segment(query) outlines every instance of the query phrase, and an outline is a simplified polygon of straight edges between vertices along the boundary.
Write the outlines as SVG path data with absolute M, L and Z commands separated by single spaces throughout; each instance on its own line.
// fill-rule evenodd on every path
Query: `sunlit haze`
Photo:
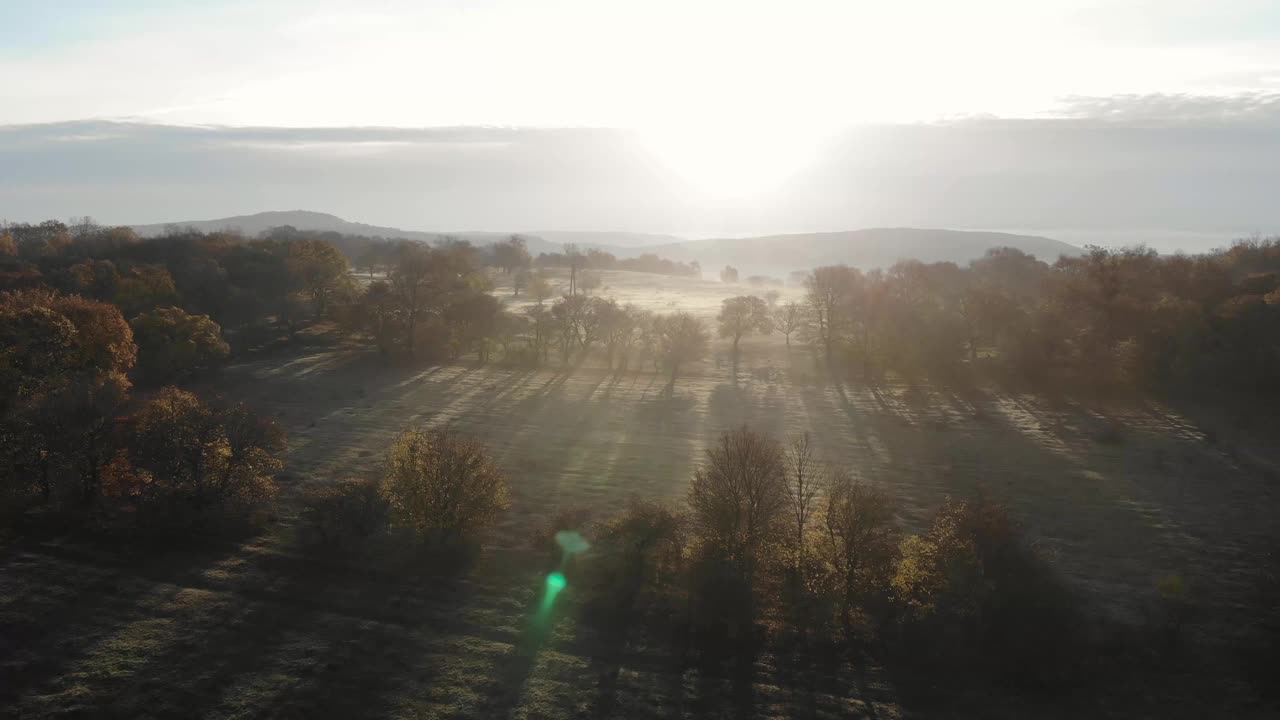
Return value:
M 336 185 L 318 208 L 365 221 L 433 228 L 598 227 L 699 234 L 826 229 L 878 223 L 1027 228 L 1026 213 L 999 211 L 975 219 L 946 209 L 947 199 L 911 203 L 915 213 L 902 213 L 883 187 L 852 180 L 868 162 L 915 177 L 928 145 L 884 145 L 859 139 L 857 162 L 836 161 L 849 147 L 850 128 L 924 123 L 944 126 L 983 118 L 1062 119 L 1142 126 L 1274 123 L 1280 82 L 1280 6 L 1260 0 L 1087 2 L 1010 0 L 874 2 L 370 2 L 213 2 L 197 4 L 76 2 L 6 4 L 0 11 L 0 126 L 96 120 L 213 128 L 615 128 L 635 133 L 623 156 L 586 169 L 568 161 L 521 166 L 536 194 L 583 183 L 597 190 L 615 184 L 640 195 L 616 204 L 665 202 L 637 220 L 621 210 L 595 213 L 569 208 L 574 198 L 546 199 L 533 212 L 518 200 L 439 200 L 439 177 L 465 183 L 491 160 L 459 169 L 455 159 L 421 160 L 422 145 L 347 134 L 342 137 L 277 136 L 268 141 L 227 139 L 238 152 L 281 152 L 268 175 L 323 160 L 397 174 L 412 166 L 420 179 L 416 206 L 345 195 Z M 0 155 L 39 165 L 40 190 L 0 186 L 0 214 L 13 219 L 86 211 L 116 222 L 177 220 L 317 204 L 294 198 L 292 178 L 213 188 L 199 203 L 181 201 L 143 212 L 80 189 L 89 179 L 60 174 L 30 142 L 0 132 Z M 75 127 L 47 151 L 61 159 L 78 152 L 90 163 L 115 132 Z M 1053 152 L 1054 139 L 1044 136 L 981 175 L 980 183 L 1005 182 L 1021 194 L 1032 191 L 1012 174 L 1029 153 Z M 1161 221 L 1139 214 L 1121 223 L 1101 222 L 1102 229 L 1220 231 L 1224 220 Z M 172 187 L 171 168 L 189 157 L 158 161 L 136 189 Z M 1234 218 L 1230 232 L 1266 230 L 1274 217 L 1261 207 Z M 1042 227 L 1072 227 L 1083 219 L 1051 216 L 1054 202 L 1045 199 Z M 649 181 L 619 180 L 617 163 L 640 164 Z M 1120 147 L 1101 142 L 1096 171 L 1102 177 Z M 1195 211 L 1197 200 L 1166 201 Z M 934 165 L 925 175 L 956 171 Z M 463 212 L 474 201 L 485 213 Z

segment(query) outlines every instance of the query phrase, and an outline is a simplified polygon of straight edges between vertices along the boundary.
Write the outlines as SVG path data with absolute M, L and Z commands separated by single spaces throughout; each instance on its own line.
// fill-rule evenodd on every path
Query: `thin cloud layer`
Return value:
M 822 145 L 813 162 L 762 194 L 730 199 L 701 193 L 632 131 L 576 128 L 229 128 L 98 122 L 13 126 L 0 130 L 0 216 L 17 222 L 89 214 L 104 222 L 138 224 L 203 219 L 268 210 L 302 208 L 334 213 L 350 220 L 422 230 L 588 229 L 717 236 L 893 226 L 1026 230 L 1084 242 L 1075 232 L 1112 233 L 1128 242 L 1172 243 L 1190 249 L 1222 243 L 1233 236 L 1280 231 L 1280 220 L 1270 191 L 1280 180 L 1280 134 L 1273 130 L 1275 98 L 1209 98 L 1077 99 L 1072 119 L 1018 120 L 980 119 L 944 124 L 861 126 L 835 134 Z M 751 157 L 751 137 L 736 149 Z M 1151 115 L 1171 119 L 1163 124 L 1146 122 Z

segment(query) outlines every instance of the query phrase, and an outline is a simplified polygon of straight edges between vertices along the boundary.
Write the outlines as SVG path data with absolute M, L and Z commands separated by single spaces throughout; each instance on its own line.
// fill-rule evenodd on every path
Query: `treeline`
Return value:
M 593 521 L 586 509 L 566 508 L 531 539 L 545 554 L 550 603 L 563 584 L 566 601 L 593 643 L 590 652 L 603 663 L 636 649 L 689 664 L 726 662 L 750 664 L 769 645 L 820 658 L 847 652 L 867 652 L 915 670 L 940 686 L 960 687 L 978 678 L 1034 689 L 1066 689 L 1092 669 L 1078 602 L 1014 521 L 998 506 L 982 498 L 943 503 L 920 534 L 905 533 L 896 520 L 901 512 L 887 496 L 847 469 L 823 463 L 807 435 L 791 437 L 786 444 L 742 426 L 720 437 L 691 477 L 686 501 L 675 505 L 633 500 L 626 509 Z M 446 430 L 404 432 L 391 447 L 381 479 L 346 482 L 309 494 L 303 516 L 310 536 L 326 551 L 357 559 L 394 554 L 398 528 L 433 545 L 462 549 L 457 543 L 494 522 L 506 503 L 507 483 L 478 442 Z M 1150 629 L 1163 634 L 1178 619 L 1157 608 Z M 439 497 L 463 498 L 458 504 L 437 507 Z
M 75 295 L 63 295 L 44 289 L 8 291 L 0 295 L 0 488 L 5 521 L 15 521 L 33 504 L 51 510 L 70 508 L 87 510 L 79 517 L 191 530 L 208 520 L 247 517 L 274 495 L 278 453 L 284 449 L 284 436 L 272 422 L 256 417 L 247 407 L 212 397 L 201 397 L 170 386 L 135 398 L 129 374 L 141 352 L 132 328 L 116 305 Z M 155 319 L 143 314 L 143 325 Z
M 873 381 L 889 370 L 909 379 L 928 376 L 941 381 L 955 376 L 965 362 L 1003 369 L 1013 377 L 1041 384 L 1128 385 L 1169 393 L 1209 392 L 1273 397 L 1280 389 L 1280 244 L 1273 239 L 1241 241 L 1228 249 L 1198 256 L 1160 255 L 1147 248 L 1107 249 L 1092 247 L 1081 257 L 1063 257 L 1051 266 L 1013 248 L 995 249 L 963 268 L 951 263 L 900 262 L 886 271 L 863 272 L 843 265 L 817 268 L 807 277 L 805 301 L 775 309 L 776 327 L 816 345 L 836 371 Z
M 284 331 L 292 335 L 312 321 L 328 316 L 337 305 L 349 303 L 357 288 L 348 276 L 348 261 L 334 245 L 314 238 L 248 239 L 235 234 L 183 231 L 144 240 L 127 228 L 106 228 L 87 223 L 70 226 L 51 221 L 35 225 L 11 225 L 0 232 L 0 291 L 45 289 L 113 304 L 131 324 L 139 342 L 138 373 L 143 380 L 166 382 L 217 364 L 229 354 L 228 338 L 238 350 L 265 343 Z
M 482 253 L 466 242 L 456 242 L 432 247 L 417 243 L 402 243 L 386 268 L 386 278 L 373 281 L 353 303 L 348 319 L 354 328 L 361 328 L 381 353 L 423 360 L 453 360 L 473 354 L 481 363 L 494 359 L 526 366 L 541 366 L 555 358 L 563 364 L 578 362 L 595 352 L 602 355 L 610 368 L 640 367 L 647 362 L 670 371 L 673 383 L 681 365 L 700 359 L 706 353 L 709 337 L 702 322 L 683 312 L 662 316 L 608 299 L 586 295 L 586 273 L 571 270 L 568 292 L 552 302 L 547 302 L 555 293 L 546 274 L 529 274 L 516 262 L 507 269 L 515 294 L 525 289 L 536 302 L 522 311 L 510 312 L 489 292 L 493 284 L 481 265 Z
M 578 269 L 584 268 L 594 270 L 622 270 L 676 276 L 701 277 L 702 271 L 700 264 L 696 261 L 685 263 L 664 258 L 652 253 L 644 253 L 634 258 L 618 258 L 611 253 L 590 247 L 583 253 L 575 244 L 567 244 L 563 253 L 540 253 L 533 263 L 539 267 L 554 267 Z

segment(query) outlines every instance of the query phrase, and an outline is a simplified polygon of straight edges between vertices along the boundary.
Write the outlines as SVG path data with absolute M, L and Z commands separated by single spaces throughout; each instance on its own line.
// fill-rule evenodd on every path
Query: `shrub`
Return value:
M 490 525 L 507 506 L 508 488 L 505 476 L 490 459 L 483 445 L 478 440 L 460 435 L 446 427 L 442 429 L 404 431 L 394 442 L 387 457 L 383 488 L 390 504 L 392 525 L 411 529 L 426 541 L 452 544 Z
M 342 548 L 358 544 L 385 530 L 389 523 L 390 506 L 378 482 L 367 480 L 345 480 L 333 485 L 327 485 L 310 491 L 304 500 L 302 517 L 307 526 L 324 546 Z

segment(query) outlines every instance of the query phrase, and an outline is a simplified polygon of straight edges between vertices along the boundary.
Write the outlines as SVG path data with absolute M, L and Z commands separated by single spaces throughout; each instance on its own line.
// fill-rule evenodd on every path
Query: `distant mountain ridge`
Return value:
M 435 242 L 450 236 L 482 245 L 502 241 L 514 234 L 523 236 L 531 253 L 562 252 L 564 242 L 574 242 L 584 249 L 595 248 L 626 258 L 648 253 L 683 262 L 698 261 L 705 270 L 712 271 L 729 263 L 745 274 L 785 275 L 789 271 L 842 263 L 866 269 L 889 266 L 901 259 L 916 259 L 926 262 L 952 261 L 961 264 L 982 256 L 991 247 L 1011 246 L 1051 263 L 1061 255 L 1079 255 L 1081 248 L 1046 237 L 998 232 L 907 228 L 870 228 L 861 230 L 686 240 L 674 236 L 610 231 L 461 232 L 423 232 L 347 221 L 331 214 L 302 210 L 267 212 L 209 220 L 131 226 L 142 236 L 157 236 L 171 226 L 191 227 L 204 232 L 235 230 L 251 236 L 287 224 L 298 229 Z

